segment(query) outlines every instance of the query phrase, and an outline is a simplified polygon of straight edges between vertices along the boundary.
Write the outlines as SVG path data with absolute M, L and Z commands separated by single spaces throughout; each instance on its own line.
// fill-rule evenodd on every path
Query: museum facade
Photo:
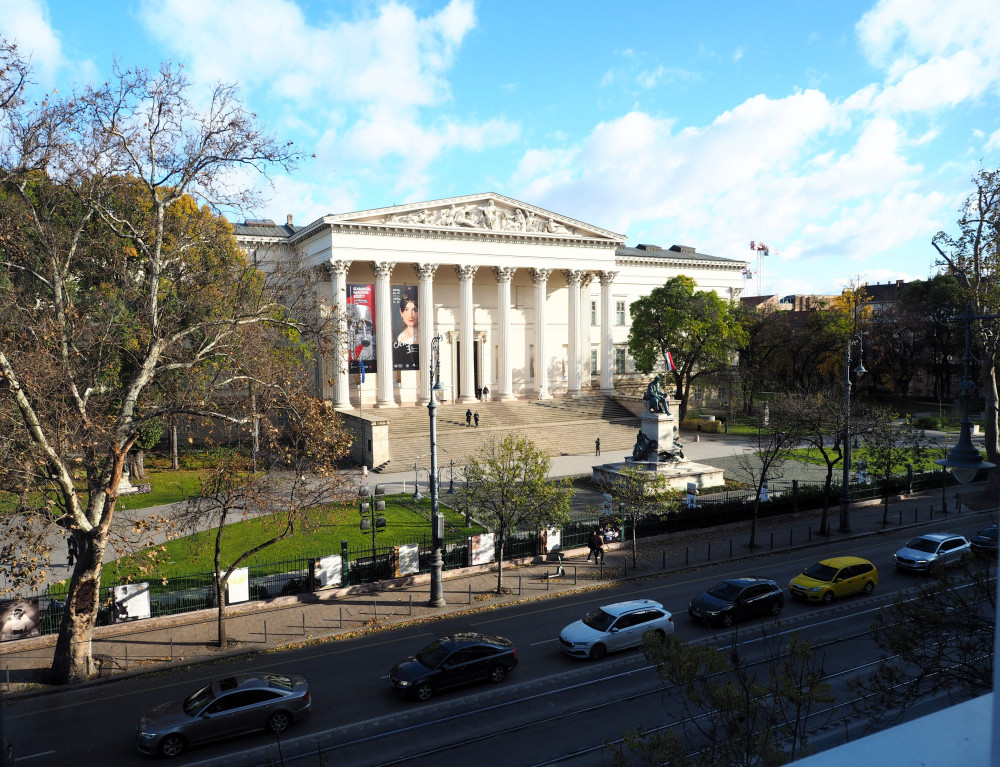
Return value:
M 306 273 L 320 300 L 336 308 L 346 343 L 340 358 L 321 362 L 316 386 L 337 409 L 364 407 L 388 408 L 430 402 L 432 348 L 435 337 L 445 401 L 472 402 L 483 392 L 491 401 L 613 391 L 616 377 L 634 372 L 627 350 L 631 303 L 680 273 L 694 278 L 699 290 L 712 290 L 727 300 L 738 300 L 748 262 L 700 254 L 692 247 L 625 246 L 627 237 L 493 192 L 344 214 L 327 215 L 304 226 L 255 219 L 234 225 L 234 235 L 247 252 L 291 261 Z

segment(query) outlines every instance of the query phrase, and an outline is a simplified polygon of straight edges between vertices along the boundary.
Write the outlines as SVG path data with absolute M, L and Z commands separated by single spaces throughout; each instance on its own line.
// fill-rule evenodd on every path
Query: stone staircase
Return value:
M 588 395 L 576 398 L 557 398 L 541 401 L 478 402 L 471 405 L 441 404 L 437 410 L 438 463 L 442 466 L 453 460 L 459 466 L 491 436 L 501 438 L 510 431 L 527 436 L 547 455 L 570 455 L 590 453 L 594 450 L 594 439 L 601 438 L 602 451 L 632 449 L 640 420 L 612 398 L 602 395 Z M 373 418 L 389 421 L 389 440 L 391 460 L 379 467 L 378 471 L 404 471 L 415 463 L 426 464 L 429 450 L 429 416 L 425 406 L 377 410 Z M 466 427 L 465 415 L 467 408 L 480 414 L 480 426 Z M 366 411 L 365 416 L 371 419 L 373 411 Z

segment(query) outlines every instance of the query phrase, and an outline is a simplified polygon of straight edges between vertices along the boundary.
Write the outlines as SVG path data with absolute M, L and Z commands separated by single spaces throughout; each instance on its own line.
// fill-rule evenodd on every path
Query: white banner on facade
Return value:
M 250 596 L 249 589 L 249 571 L 247 567 L 236 569 L 231 575 L 228 580 L 228 598 L 229 604 L 235 604 L 249 601 Z
M 561 528 L 548 528 L 545 532 L 545 553 L 552 553 L 561 550 Z
M 398 546 L 398 569 L 397 576 L 403 576 L 417 574 L 419 571 L 419 546 L 416 544 L 407 544 Z
M 495 534 L 489 533 L 470 537 L 470 564 L 475 565 L 491 563 L 495 561 Z
M 149 586 L 147 582 L 120 585 L 112 587 L 113 613 L 113 619 L 115 623 L 150 618 Z
M 342 582 L 342 557 L 339 555 L 332 555 L 316 559 L 315 574 L 315 578 L 320 588 L 339 586 Z

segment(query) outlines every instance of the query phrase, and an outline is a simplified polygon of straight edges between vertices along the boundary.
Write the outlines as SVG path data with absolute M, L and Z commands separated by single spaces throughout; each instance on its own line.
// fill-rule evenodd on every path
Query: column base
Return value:
M 383 408 L 395 408 L 398 406 L 396 402 L 389 400 L 391 401 L 376 402 L 373 407 L 382 409 Z
M 552 394 L 547 390 L 543 390 L 545 391 L 540 391 L 536 393 L 536 398 L 539 400 L 548 400 L 552 399 Z
M 461 395 L 456 402 L 459 404 L 470 404 L 479 402 L 474 395 Z

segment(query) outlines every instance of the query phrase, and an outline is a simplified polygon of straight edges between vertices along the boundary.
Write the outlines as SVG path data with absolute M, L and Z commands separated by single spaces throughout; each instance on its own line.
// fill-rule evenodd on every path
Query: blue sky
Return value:
M 167 0 L 133 3 L 26 0 L 0 0 L 0 30 L 32 57 L 38 88 L 68 92 L 74 83 L 108 78 L 115 58 L 126 66 L 156 67 L 162 60 L 181 63 L 199 94 L 219 80 L 238 83 L 247 103 L 278 136 L 292 140 L 311 157 L 291 174 L 274 176 L 266 208 L 246 215 L 305 223 L 323 215 L 492 190 L 627 235 L 629 244 L 692 245 L 702 253 L 757 262 L 749 241 L 764 241 L 772 251 L 745 293 L 794 293 L 834 293 L 851 282 L 921 279 L 935 274 L 934 232 L 952 229 L 977 169 L 1000 167 L 1000 7 L 996 0 L 883 0 L 879 2 L 658 2 L 490 3 L 467 0 L 400 2 L 293 2 L 289 0 Z

